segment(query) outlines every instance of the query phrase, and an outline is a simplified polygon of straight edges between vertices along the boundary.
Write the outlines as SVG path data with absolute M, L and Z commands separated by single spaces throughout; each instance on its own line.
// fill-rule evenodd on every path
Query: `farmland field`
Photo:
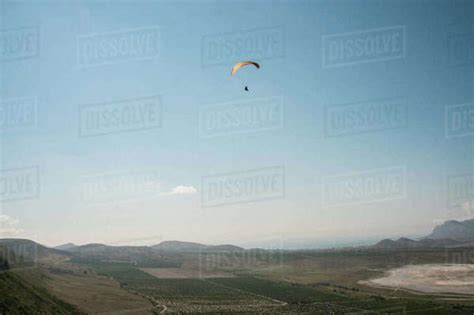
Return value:
M 136 295 L 121 289 L 120 284 L 113 279 L 75 272 L 67 272 L 71 270 L 55 268 L 45 271 L 45 281 L 47 289 L 54 295 L 69 303 L 81 306 L 81 310 L 87 313 L 96 313 L 126 311 L 129 314 L 151 314 L 154 308 L 153 304 L 145 298 Z
M 149 299 L 166 312 L 190 313 L 203 312 L 237 312 L 284 313 L 304 312 L 315 314 L 403 314 L 407 313 L 423 315 L 434 314 L 472 314 L 474 308 L 470 299 L 449 301 L 451 297 L 445 296 L 446 300 L 434 301 L 430 295 L 414 294 L 408 291 L 396 291 L 383 288 L 375 288 L 357 282 L 363 279 L 383 274 L 385 269 L 380 266 L 382 259 L 387 257 L 383 252 L 347 253 L 301 253 L 289 252 L 284 254 L 284 263 L 276 268 L 273 262 L 264 267 L 260 261 L 252 267 L 252 264 L 240 265 L 231 273 L 232 269 L 227 265 L 216 266 L 211 270 L 202 270 L 179 268 L 140 269 L 130 264 L 116 263 L 97 263 L 87 265 L 100 275 L 115 279 L 123 289 Z M 432 259 L 441 254 L 429 251 L 406 254 L 392 253 L 393 265 L 402 265 L 407 261 Z M 183 256 L 183 266 L 194 266 L 187 260 L 196 260 L 193 255 Z M 329 264 L 336 257 L 344 263 L 338 264 Z M 223 274 L 232 276 L 218 277 Z
M 99 274 L 112 277 L 118 280 L 124 289 L 148 297 L 164 307 L 171 312 L 217 312 L 225 310 L 229 310 L 234 312 L 249 311 L 256 308 L 261 309 L 271 308 L 280 304 L 269 298 L 259 296 L 232 288 L 225 288 L 217 284 L 200 279 L 185 278 L 183 279 L 160 279 L 134 267 L 126 264 L 104 264 L 91 265 L 96 269 Z
M 249 253 L 224 251 L 215 252 L 153 253 L 148 249 L 135 250 L 135 255 L 128 255 L 126 249 L 121 248 L 116 252 L 109 248 L 113 261 L 104 254 L 98 255 L 85 252 L 80 254 L 80 259 L 74 255 L 63 256 L 59 259 L 39 260 L 35 266 L 13 264 L 10 270 L 0 274 L 0 280 L 17 292 L 27 284 L 33 292 L 23 294 L 41 295 L 46 304 L 37 304 L 38 310 L 53 310 L 57 313 L 85 313 L 92 314 L 124 312 L 128 314 L 178 313 L 183 314 L 205 313 L 332 314 L 360 314 L 471 315 L 474 311 L 474 297 L 470 294 L 436 293 L 407 290 L 402 286 L 391 287 L 367 285 L 364 281 L 382 278 L 392 270 L 405 270 L 407 265 L 412 266 L 407 278 L 400 282 L 407 284 L 416 277 L 423 278 L 427 275 L 434 277 L 439 273 L 439 265 L 445 258 L 445 252 L 440 249 L 406 250 L 400 251 L 368 250 L 296 251 L 282 251 L 277 254 L 273 252 L 253 251 Z M 460 273 L 448 274 L 449 268 L 442 268 L 444 283 L 456 284 L 458 280 L 467 289 L 472 271 L 461 263 L 451 267 Z M 0 308 L 17 301 L 12 300 L 8 290 L 4 290 L 0 300 Z
M 161 279 L 175 279 L 210 278 L 219 278 L 236 277 L 233 274 L 224 272 L 217 271 L 211 272 L 213 271 L 199 270 L 190 270 L 179 268 L 141 268 L 139 269 L 151 275 Z

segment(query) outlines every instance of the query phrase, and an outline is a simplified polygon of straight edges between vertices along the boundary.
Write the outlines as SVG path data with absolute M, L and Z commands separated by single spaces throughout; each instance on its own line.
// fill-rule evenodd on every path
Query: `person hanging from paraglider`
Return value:
M 260 67 L 261 66 L 257 63 L 252 61 L 242 61 L 244 62 L 240 62 L 235 65 L 234 66 L 231 71 L 231 76 L 232 76 L 241 68 L 248 65 L 252 65 L 256 67 L 258 70 Z M 245 86 L 244 90 L 248 92 L 249 91 L 248 86 Z

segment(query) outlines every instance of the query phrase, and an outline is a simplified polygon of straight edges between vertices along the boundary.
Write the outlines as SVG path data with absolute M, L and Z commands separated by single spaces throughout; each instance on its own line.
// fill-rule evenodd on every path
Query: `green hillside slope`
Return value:
M 0 272 L 0 313 L 13 314 L 81 314 L 74 307 L 50 295 L 45 289 L 38 285 L 31 283 L 18 273 L 14 272 Z

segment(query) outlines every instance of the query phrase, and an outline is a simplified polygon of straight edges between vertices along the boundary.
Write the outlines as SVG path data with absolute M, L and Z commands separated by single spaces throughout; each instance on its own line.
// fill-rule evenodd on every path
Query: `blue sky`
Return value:
M 65 242 L 148 243 L 168 239 L 191 240 L 212 243 L 230 242 L 245 246 L 284 243 L 288 246 L 319 246 L 385 237 L 426 235 L 437 222 L 450 218 L 466 219 L 474 212 L 469 204 L 474 195 L 473 188 L 454 210 L 450 205 L 449 178 L 454 175 L 468 176 L 464 184 L 468 188 L 473 170 L 473 128 L 465 130 L 457 137 L 446 137 L 446 105 L 473 103 L 474 6 L 467 1 L 255 1 L 139 1 L 40 1 L 1 1 L 2 54 L 0 94 L 2 100 L 34 96 L 37 108 L 35 126 L 2 129 L 2 171 L 34 166 L 38 169 L 38 194 L 29 199 L 3 200 L 1 209 L 4 236 L 28 237 L 51 245 Z M 131 131 L 120 127 L 105 135 L 80 137 L 81 112 L 85 105 L 111 102 L 138 99 L 159 94 L 161 113 L 161 127 Z M 209 187 L 203 186 L 203 177 L 223 173 L 227 179 L 250 170 L 260 170 L 274 166 L 284 166 L 283 190 L 273 199 L 258 193 L 252 198 L 234 196 L 232 203 L 207 208 L 202 199 Z M 281 99 L 281 115 L 277 125 L 261 130 L 241 126 L 211 137 L 202 137 L 200 115 L 211 115 L 208 108 L 218 106 L 230 115 L 233 105 L 239 113 L 247 101 L 264 110 L 261 99 Z M 324 195 L 329 178 L 335 177 L 340 181 L 354 173 L 357 179 L 371 179 L 374 171 L 386 179 L 392 167 L 399 167 L 403 193 L 389 193 L 379 198 L 359 196 L 357 201 L 327 203 Z M 327 108 L 349 111 L 370 106 L 381 109 L 386 99 L 396 99 L 396 104 L 406 112 L 394 128 L 382 123 L 365 132 L 355 128 L 339 136 L 328 136 Z M 159 37 L 153 41 L 158 53 L 134 58 L 123 57 L 121 62 L 105 57 L 98 64 L 85 66 L 77 62 L 83 52 L 80 39 L 93 39 L 90 45 L 98 45 L 101 37 L 110 43 L 114 37 L 133 38 L 134 34 L 144 34 L 144 29 L 151 29 Z M 344 38 L 346 44 L 352 40 L 401 35 L 402 55 L 345 57 L 347 63 L 328 68 L 321 57 L 329 50 L 322 38 Z M 104 174 L 115 174 L 136 189 L 109 188 L 114 192 L 99 203 L 81 200 L 85 177 L 103 183 Z M 218 43 L 236 44 L 239 39 L 265 45 L 265 38 L 274 43 L 263 55 L 256 48 L 241 54 L 234 51 L 220 61 L 206 55 Z M 33 29 L 40 35 L 32 42 L 39 44 L 33 56 L 5 55 L 6 47 Z M 262 69 L 244 68 L 232 77 L 228 73 L 235 62 L 248 59 L 259 62 Z M 157 190 L 142 192 L 145 186 L 139 174 L 145 174 Z M 17 183 L 13 174 L 5 182 Z M 453 37 L 459 46 L 449 46 Z M 111 55 L 111 48 L 104 47 L 105 53 Z M 250 92 L 242 90 L 248 84 Z

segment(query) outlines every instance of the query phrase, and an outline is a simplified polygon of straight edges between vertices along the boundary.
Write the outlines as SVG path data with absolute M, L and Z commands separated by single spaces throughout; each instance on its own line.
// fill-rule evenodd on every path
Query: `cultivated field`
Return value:
M 151 275 L 161 279 L 196 279 L 219 278 L 223 278 L 236 277 L 231 273 L 219 271 L 214 271 L 190 269 L 176 268 L 141 268 L 139 269 Z
M 151 314 L 155 308 L 149 300 L 121 289 L 120 285 L 116 280 L 91 274 L 84 274 L 84 272 L 74 272 L 69 268 L 61 269 L 61 265 L 54 268 L 45 270 L 44 279 L 47 288 L 51 294 L 73 305 L 79 306 L 80 310 L 87 313 L 111 313 L 144 314 Z
M 369 251 L 287 252 L 281 253 L 281 259 L 249 259 L 245 256 L 245 261 L 239 261 L 239 255 L 227 255 L 225 259 L 213 259 L 213 264 L 196 264 L 201 254 L 187 254 L 181 256 L 181 268 L 140 268 L 131 264 L 119 263 L 103 263 L 87 264 L 88 268 L 94 269 L 98 274 L 112 278 L 119 282 L 123 290 L 136 293 L 152 301 L 167 313 L 218 313 L 222 312 L 241 313 L 272 313 L 349 314 L 424 314 L 428 315 L 455 314 L 470 314 L 474 311 L 473 298 L 444 295 L 438 299 L 432 295 L 424 295 L 414 292 L 364 285 L 360 281 L 381 277 L 390 269 L 416 263 L 421 265 L 427 262 L 440 262 L 446 259 L 442 250 L 428 250 L 393 252 L 367 250 Z

